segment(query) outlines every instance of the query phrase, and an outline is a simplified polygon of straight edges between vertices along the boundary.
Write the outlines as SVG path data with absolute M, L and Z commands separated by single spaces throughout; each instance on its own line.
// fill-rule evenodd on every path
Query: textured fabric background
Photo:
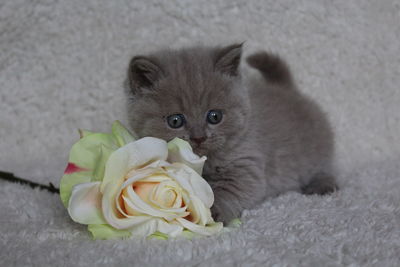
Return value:
M 262 263 L 284 265 L 353 265 L 400 266 L 400 172 L 397 167 L 400 157 L 400 2 L 395 0 L 369 1 L 294 1 L 239 1 L 235 0 L 199 1 L 93 1 L 46 1 L 0 0 L 0 169 L 40 182 L 52 182 L 57 185 L 65 167 L 70 147 L 77 139 L 77 127 L 106 132 L 115 118 L 125 122 L 123 84 L 129 59 L 134 55 L 165 47 L 178 47 L 197 44 L 226 44 L 245 41 L 245 55 L 260 49 L 278 52 L 287 59 L 302 90 L 317 99 L 329 114 L 337 135 L 337 163 L 341 171 L 339 179 L 343 189 L 329 197 L 306 197 L 293 192 L 269 201 L 262 206 L 246 212 L 243 218 L 244 224 L 240 230 L 217 237 L 192 241 L 152 242 L 141 240 L 91 242 L 84 228 L 71 222 L 57 197 L 42 191 L 34 191 L 18 185 L 0 182 L 0 245 L 0 265 L 71 265 L 75 263 L 107 265 L 124 264 L 207 265 L 258 265 Z

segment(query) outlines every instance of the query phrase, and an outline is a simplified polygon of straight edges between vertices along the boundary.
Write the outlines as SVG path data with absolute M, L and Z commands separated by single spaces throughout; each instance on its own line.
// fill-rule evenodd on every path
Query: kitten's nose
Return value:
M 204 137 L 190 137 L 190 140 L 194 142 L 198 145 L 199 145 L 205 141 L 206 141 L 207 137 L 203 136 Z

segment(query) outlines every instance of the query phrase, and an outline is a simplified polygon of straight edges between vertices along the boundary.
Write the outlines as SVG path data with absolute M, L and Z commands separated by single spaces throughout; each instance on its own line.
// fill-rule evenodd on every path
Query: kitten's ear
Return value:
M 163 76 L 163 72 L 161 68 L 158 64 L 157 61 L 143 56 L 135 56 L 131 61 L 128 70 L 129 85 L 134 93 L 139 89 L 143 87 L 151 87 Z
M 215 59 L 215 70 L 216 70 L 222 73 L 227 74 L 231 76 L 237 76 L 239 72 L 238 73 L 238 68 L 240 63 L 243 43 L 239 44 L 235 44 L 225 47 L 222 48 L 217 51 Z

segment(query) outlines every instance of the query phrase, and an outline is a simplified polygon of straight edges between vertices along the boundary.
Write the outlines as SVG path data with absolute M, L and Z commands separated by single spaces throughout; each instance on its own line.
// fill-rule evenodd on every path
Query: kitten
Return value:
M 128 110 L 131 125 L 140 137 L 152 136 L 168 140 L 178 137 L 189 141 L 197 154 L 206 155 L 208 159 L 204 168 L 204 177 L 214 189 L 215 201 L 212 211 L 214 218 L 218 221 L 228 222 L 232 219 L 239 217 L 243 209 L 253 207 L 267 198 L 291 190 L 311 194 L 323 194 L 331 192 L 337 188 L 332 174 L 333 135 L 327 120 L 318 105 L 298 91 L 288 67 L 278 56 L 264 52 L 257 53 L 247 58 L 247 63 L 260 71 L 263 77 L 262 82 L 254 80 L 244 84 L 239 71 L 242 49 L 241 43 L 224 47 L 199 47 L 177 50 L 163 50 L 147 56 L 137 56 L 132 59 L 128 70 L 129 96 Z

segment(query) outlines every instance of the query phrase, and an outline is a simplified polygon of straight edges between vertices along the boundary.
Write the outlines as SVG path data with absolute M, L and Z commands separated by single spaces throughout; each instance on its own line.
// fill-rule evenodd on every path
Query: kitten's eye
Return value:
M 221 110 L 210 110 L 207 115 L 207 122 L 211 124 L 217 124 L 221 122 L 223 115 Z
M 175 129 L 183 126 L 185 122 L 185 118 L 183 114 L 175 114 L 167 117 L 167 122 L 170 127 Z

